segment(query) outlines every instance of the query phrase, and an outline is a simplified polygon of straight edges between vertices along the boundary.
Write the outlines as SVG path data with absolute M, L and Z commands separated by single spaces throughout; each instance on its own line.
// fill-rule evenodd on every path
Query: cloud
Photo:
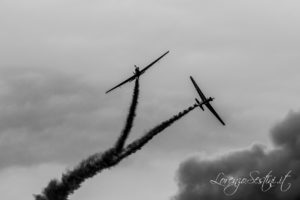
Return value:
M 113 99 L 105 101 L 104 89 L 86 81 L 80 75 L 67 75 L 58 71 L 35 69 L 31 68 L 29 69 L 5 69 L 1 70 L 0 93 L 0 155 L 1 159 L 0 168 L 12 165 L 32 165 L 38 163 L 47 161 L 66 162 L 78 160 L 92 152 L 98 151 L 106 147 L 113 137 L 106 137 L 115 130 L 111 118 L 113 114 L 116 121 L 121 117 L 118 111 L 118 105 L 110 106 L 117 102 Z
M 25 166 L 39 164 L 46 162 L 53 162 L 73 165 L 83 158 L 93 153 L 106 149 L 115 142 L 122 128 L 125 115 L 130 97 L 127 93 L 131 90 L 130 85 L 116 92 L 109 95 L 104 95 L 107 87 L 100 84 L 96 84 L 84 76 L 72 73 L 67 74 L 58 70 L 54 70 L 37 68 L 18 68 L 2 68 L 0 71 L 0 156 L 1 158 L 0 169 L 11 166 Z M 166 110 L 164 105 L 157 104 L 158 99 L 153 98 L 155 102 L 149 101 L 143 93 L 141 106 L 139 110 L 138 109 L 136 126 L 133 130 L 128 142 L 132 141 L 157 123 L 166 119 L 173 113 L 177 111 L 176 107 L 182 106 L 192 101 L 185 102 L 173 100 L 165 105 L 170 105 Z M 158 140 L 152 144 L 151 152 L 156 151 L 161 154 L 169 152 L 170 144 L 181 143 L 180 148 L 176 148 L 177 153 L 186 147 L 182 143 L 188 143 L 191 140 L 181 141 L 181 126 L 175 125 L 180 129 L 168 130 L 174 135 L 178 134 L 172 141 L 168 140 L 169 136 L 161 136 L 161 141 Z M 187 120 L 185 120 L 181 124 L 185 124 Z
M 300 144 L 300 113 L 290 112 L 286 118 L 271 129 L 271 136 L 275 147 L 269 151 L 263 145 L 255 144 L 250 148 L 235 151 L 212 158 L 198 157 L 192 157 L 181 164 L 178 172 L 179 192 L 174 198 L 177 200 L 192 200 L 205 199 L 209 200 L 220 199 L 255 199 L 292 200 L 300 198 L 300 194 L 299 190 L 300 180 L 299 176 L 300 168 L 299 162 L 300 162 L 299 148 Z M 262 184 L 241 184 L 236 187 L 232 186 L 225 189 L 225 187 L 210 182 L 211 180 L 220 183 L 221 178 L 247 178 L 251 181 L 250 173 L 253 178 L 266 176 L 270 172 L 273 177 L 276 176 L 278 181 L 280 177 L 284 178 L 288 174 L 283 184 L 275 184 L 268 190 L 267 190 L 270 185 L 266 184 L 262 186 Z

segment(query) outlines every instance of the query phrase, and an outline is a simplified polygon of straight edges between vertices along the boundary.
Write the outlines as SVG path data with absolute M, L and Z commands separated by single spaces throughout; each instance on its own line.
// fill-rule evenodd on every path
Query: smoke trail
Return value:
M 168 127 L 181 118 L 187 114 L 198 106 L 198 104 L 193 104 L 195 105 L 191 106 L 185 110 L 184 110 L 171 118 L 163 122 L 155 127 L 149 131 L 143 136 L 141 138 L 134 141 L 126 147 L 120 155 L 119 157 L 122 159 L 134 153 L 139 150 L 147 143 L 156 135 Z
M 83 182 L 87 179 L 92 177 L 104 169 L 111 167 L 117 164 L 120 160 L 117 153 L 114 148 L 106 150 L 103 154 L 97 153 L 91 156 L 79 163 L 79 165 L 72 170 L 67 172 L 63 174 L 60 181 L 54 179 L 50 181 L 47 187 L 43 191 L 41 195 L 35 195 L 36 200 L 67 200 L 67 197 L 80 187 Z
M 138 102 L 139 90 L 139 78 L 136 78 L 135 83 L 133 94 L 132 101 L 127 118 L 125 126 L 121 133 L 121 134 L 116 143 L 115 148 L 112 148 L 104 152 L 103 154 L 97 153 L 91 156 L 84 160 L 76 167 L 71 171 L 69 171 L 63 174 L 60 182 L 56 180 L 51 180 L 47 187 L 43 190 L 43 195 L 36 195 L 36 200 L 64 200 L 77 189 L 80 187 L 81 183 L 95 175 L 104 169 L 116 165 L 122 159 L 118 159 L 118 152 L 122 151 L 123 147 L 131 129 L 133 125 L 134 118 L 136 115 L 135 113 Z
M 114 147 L 108 150 L 103 153 L 97 153 L 91 156 L 84 160 L 76 167 L 72 170 L 68 171 L 62 175 L 62 177 L 60 181 L 54 179 L 50 181 L 47 187 L 43 191 L 41 195 L 35 195 L 35 200 L 67 200 L 68 196 L 78 189 L 85 180 L 92 177 L 104 169 L 109 168 L 118 164 L 121 160 L 134 153 L 140 149 L 156 135 L 165 129 L 197 107 L 196 104 L 181 112 L 169 119 L 163 122 L 157 126 L 152 129 L 142 137 L 136 140 L 127 146 L 123 151 L 119 152 Z
M 124 129 L 123 128 L 122 132 L 115 145 L 116 151 L 119 152 L 123 149 L 125 142 L 130 132 L 133 125 L 133 122 L 136 115 L 135 113 L 137 106 L 138 102 L 139 90 L 139 77 L 137 77 L 135 81 L 135 85 L 133 93 L 132 102 L 129 111 Z
M 35 195 L 36 200 L 66 200 L 68 196 L 80 187 L 81 183 L 95 175 L 100 172 L 104 169 L 115 165 L 122 160 L 118 158 L 118 152 L 122 151 L 123 147 L 133 125 L 134 118 L 136 115 L 135 113 L 138 102 L 139 90 L 139 77 L 135 81 L 135 85 L 132 98 L 132 102 L 129 111 L 124 129 L 122 130 L 121 134 L 116 143 L 115 148 L 112 148 L 106 151 L 102 154 L 101 153 L 97 153 L 91 156 L 84 160 L 76 167 L 72 171 L 68 171 L 62 175 L 61 181 L 55 180 L 51 180 L 46 188 L 43 190 L 42 195 Z

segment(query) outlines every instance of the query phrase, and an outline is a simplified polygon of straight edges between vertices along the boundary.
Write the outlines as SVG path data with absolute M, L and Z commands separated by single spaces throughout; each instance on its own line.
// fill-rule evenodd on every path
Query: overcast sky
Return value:
M 66 168 L 70 168 L 90 154 L 103 150 L 113 144 L 123 126 L 130 101 L 133 84 L 128 84 L 108 95 L 104 92 L 133 73 L 135 64 L 143 67 L 169 49 L 169 54 L 140 78 L 141 92 L 135 125 L 130 140 L 134 139 L 157 124 L 193 104 L 196 93 L 189 79 L 191 74 L 206 94 L 216 98 L 212 104 L 227 124 L 224 128 L 209 112 L 203 112 L 197 109 L 158 136 L 142 150 L 114 168 L 99 175 L 85 183 L 71 198 L 75 200 L 84 199 L 88 200 L 103 199 L 109 200 L 122 199 L 166 200 L 177 194 L 177 171 L 181 163 L 191 156 L 211 156 L 241 149 L 246 149 L 255 143 L 260 143 L 270 149 L 274 148 L 269 131 L 291 111 L 299 112 L 300 16 L 300 1 L 286 0 L 239 0 L 223 1 L 219 0 L 187 1 L 172 0 L 165 1 L 151 0 L 90 0 L 86 1 L 72 0 L 0 0 L 0 189 L 1 199 L 9 200 L 20 199 L 33 199 L 32 194 L 39 193 L 51 178 L 58 177 Z

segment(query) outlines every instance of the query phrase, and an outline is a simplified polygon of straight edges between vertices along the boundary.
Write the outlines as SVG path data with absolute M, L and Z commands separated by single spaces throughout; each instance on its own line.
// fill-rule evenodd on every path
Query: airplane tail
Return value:
M 204 111 L 204 107 L 202 105 L 204 104 L 200 104 L 200 108 Z
M 197 98 L 195 98 L 195 100 L 201 109 L 204 111 L 204 108 L 202 102 L 201 104 Z

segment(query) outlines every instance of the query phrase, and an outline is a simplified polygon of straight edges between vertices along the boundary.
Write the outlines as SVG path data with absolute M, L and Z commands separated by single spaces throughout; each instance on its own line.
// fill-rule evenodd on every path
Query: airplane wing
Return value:
M 131 81 L 135 79 L 136 75 L 134 75 L 132 76 L 119 84 L 107 91 L 106 90 L 106 94 L 115 89 L 121 86 L 126 83 Z
M 214 109 L 209 102 L 205 104 L 209 110 L 213 113 L 218 120 L 225 126 L 225 124 L 217 113 Z
M 193 84 L 196 89 L 202 100 L 203 101 L 207 100 L 207 99 L 200 89 L 199 87 L 192 77 L 191 75 L 190 78 Z
M 158 58 L 148 65 L 143 69 L 141 70 L 139 75 L 143 74 L 144 72 L 157 62 L 163 57 L 170 52 L 168 51 L 166 52 Z M 135 79 L 136 77 L 136 75 L 134 75 L 132 76 L 119 84 L 107 91 L 106 90 L 106 94 L 115 89 L 126 83 L 131 81 Z
M 140 71 L 142 75 L 142 73 L 143 73 L 148 69 L 162 58 L 167 54 L 170 52 L 168 51 L 166 52 L 158 58 L 148 65 L 143 69 Z

